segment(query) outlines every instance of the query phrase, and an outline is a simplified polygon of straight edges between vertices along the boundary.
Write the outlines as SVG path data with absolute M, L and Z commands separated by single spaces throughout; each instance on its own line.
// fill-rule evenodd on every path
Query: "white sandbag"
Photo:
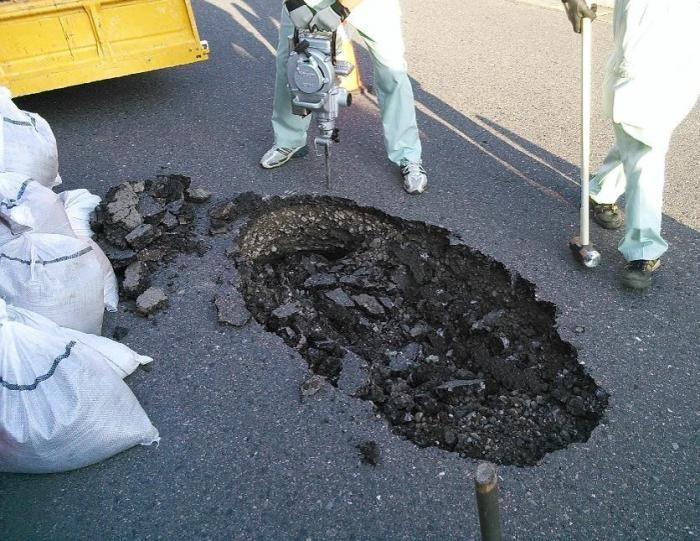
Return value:
M 82 240 L 62 235 L 28 232 L 0 246 L 0 295 L 9 303 L 44 316 L 61 326 L 92 334 L 101 334 L 102 321 L 104 312 L 104 278 L 93 247 Z
M 99 462 L 138 444 L 149 445 L 159 441 L 158 432 L 129 388 L 111 368 L 103 355 L 94 349 L 57 331 L 45 332 L 8 319 L 4 301 L 0 300 L 0 471 L 22 473 L 49 473 L 72 470 Z
M 99 245 L 93 239 L 82 239 L 89 244 L 92 248 L 103 275 L 103 279 L 104 297 L 103 295 L 104 307 L 110 312 L 115 312 L 118 310 L 119 296 L 119 291 L 117 278 L 111 263 Z
M 2 139 L 0 161 L 0 171 L 16 172 L 27 175 L 47 187 L 53 187 L 59 185 L 61 181 L 58 171 L 58 154 L 56 140 L 48 122 L 37 114 L 20 110 L 11 100 L 11 93 L 7 88 L 0 86 L 0 112 Z
M 102 269 L 104 277 L 105 305 L 108 311 L 116 312 L 119 300 L 118 282 L 111 263 L 97 243 L 92 240 L 94 234 L 90 226 L 90 215 L 101 201 L 101 197 L 91 194 L 88 190 L 79 189 L 64 192 L 57 194 L 63 205 L 72 230 L 76 236 L 89 242 L 93 249 Z
M 60 192 L 58 196 L 62 203 L 73 231 L 78 238 L 94 238 L 94 233 L 90 226 L 90 215 L 101 201 L 100 197 L 91 193 L 85 189 L 79 189 Z
M 75 236 L 62 200 L 51 190 L 25 174 L 2 172 L 0 176 L 0 213 L 10 224 L 14 234 L 18 234 L 25 230 L 30 230 L 41 233 L 50 233 L 71 236 Z
M 28 310 L 7 304 L 6 308 L 8 319 L 14 322 L 20 323 L 34 329 L 58 336 L 64 336 L 93 348 L 105 357 L 111 367 L 119 377 L 124 378 L 134 372 L 138 366 L 150 363 L 153 359 L 147 356 L 140 355 L 128 347 L 120 343 L 101 336 L 83 333 L 74 330 L 59 326 L 49 319 Z
M 49 233 L 81 238 L 87 229 L 88 234 L 85 238 L 92 248 L 104 276 L 104 303 L 107 310 L 114 312 L 117 308 L 119 298 L 117 280 L 111 264 L 101 249 L 90 237 L 92 232 L 89 225 L 89 215 L 100 200 L 99 196 L 94 196 L 86 190 L 68 191 L 58 195 L 51 190 L 24 175 L 0 172 L 0 246 L 20 234 L 29 231 L 43 233 Z M 11 234 L 2 225 L 9 226 Z

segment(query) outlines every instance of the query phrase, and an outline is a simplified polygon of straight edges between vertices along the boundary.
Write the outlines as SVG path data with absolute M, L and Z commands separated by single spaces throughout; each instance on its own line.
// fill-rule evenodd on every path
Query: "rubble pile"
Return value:
M 533 285 L 484 255 L 454 241 L 445 230 L 421 223 L 404 221 L 336 198 L 292 197 L 260 201 L 238 239 L 235 254 L 241 275 L 243 295 L 253 316 L 303 355 L 314 372 L 358 397 L 372 401 L 396 431 L 420 446 L 433 446 L 502 464 L 533 465 L 549 452 L 586 440 L 607 407 L 607 395 L 579 365 L 575 349 L 559 337 L 555 324 L 555 306 L 536 300 Z
M 193 188 L 189 176 L 172 175 L 158 175 L 155 179 L 125 182 L 111 189 L 91 217 L 91 226 L 120 279 L 122 296 L 137 301 L 137 313 L 147 316 L 167 305 L 167 298 L 162 290 L 151 286 L 151 275 L 160 262 L 171 260 L 180 253 L 204 253 L 207 248 L 195 232 L 196 213 L 193 205 L 207 202 L 212 194 L 200 188 Z

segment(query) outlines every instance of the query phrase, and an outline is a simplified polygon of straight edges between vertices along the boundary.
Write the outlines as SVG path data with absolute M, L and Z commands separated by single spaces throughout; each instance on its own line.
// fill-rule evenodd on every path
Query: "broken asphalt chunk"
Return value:
M 328 286 L 335 285 L 337 281 L 335 276 L 325 273 L 318 273 L 313 275 L 306 279 L 304 283 L 304 287 L 311 288 Z
M 170 212 L 166 212 L 161 221 L 161 225 L 168 231 L 173 229 L 179 225 L 179 222 L 176 216 Z
M 136 309 L 139 314 L 145 317 L 152 315 L 166 307 L 168 304 L 168 299 L 162 289 L 155 287 L 150 287 L 136 299 Z
M 208 191 L 202 188 L 188 188 L 185 192 L 185 199 L 190 202 L 201 204 L 207 202 L 211 198 L 212 194 Z
M 446 393 L 462 394 L 482 390 L 485 386 L 484 380 L 479 379 L 474 379 L 470 380 L 452 380 L 436 387 L 436 391 Z
M 126 241 L 134 250 L 139 251 L 147 246 L 159 236 L 157 229 L 152 224 L 141 224 L 125 236 Z
M 338 387 L 352 396 L 354 396 L 367 384 L 369 375 L 369 367 L 367 361 L 348 350 L 342 360 L 342 369 L 338 381 Z
M 279 319 L 285 319 L 290 317 L 300 312 L 302 307 L 296 302 L 291 302 L 282 305 L 275 309 L 272 313 L 273 316 Z
M 113 246 L 108 246 L 104 248 L 104 252 L 112 264 L 115 271 L 122 271 L 137 259 L 137 255 L 135 251 L 127 249 L 126 251 Z
M 122 293 L 128 298 L 132 299 L 136 298 L 144 292 L 150 285 L 150 278 L 148 268 L 146 264 L 140 261 L 135 261 L 128 266 L 124 273 L 124 279 L 122 283 Z
M 328 382 L 326 378 L 322 376 L 314 374 L 307 378 L 302 384 L 300 388 L 301 398 L 314 396 L 316 394 L 321 391 L 324 386 L 328 384 Z
M 191 181 L 190 177 L 176 174 L 170 174 L 166 175 L 158 175 L 155 181 L 150 181 L 147 187 L 148 191 L 155 197 L 162 199 L 169 203 L 176 200 L 183 198 L 185 190 L 189 188 Z
M 354 307 L 355 305 L 354 301 L 350 297 L 342 288 L 337 288 L 324 294 L 326 297 L 335 303 L 343 307 L 349 308 L 350 307 Z
M 251 315 L 245 305 L 243 298 L 237 290 L 233 290 L 223 295 L 218 296 L 215 300 L 215 305 L 217 309 L 219 322 L 237 327 L 242 327 L 250 321 Z
M 145 223 L 155 225 L 159 223 L 165 214 L 166 211 L 163 204 L 151 196 L 147 195 L 140 199 L 138 206 L 138 209 Z
M 384 315 L 385 311 L 384 308 L 375 297 L 367 294 L 352 295 L 352 299 L 362 308 L 368 313 L 375 316 L 379 316 Z
M 391 359 L 389 367 L 392 371 L 400 372 L 408 370 L 414 366 L 417 360 L 421 350 L 421 346 L 417 343 L 409 343 Z

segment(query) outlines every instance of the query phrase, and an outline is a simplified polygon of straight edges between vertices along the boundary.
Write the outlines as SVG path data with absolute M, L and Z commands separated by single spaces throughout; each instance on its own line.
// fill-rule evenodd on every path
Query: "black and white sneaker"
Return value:
M 659 269 L 662 263 L 659 258 L 654 260 L 635 260 L 628 263 L 625 267 L 623 273 L 622 282 L 626 287 L 634 289 L 646 289 L 651 285 L 652 277 L 652 273 Z
M 423 167 L 421 162 L 416 162 L 405 160 L 401 162 L 401 173 L 403 177 L 405 191 L 410 194 L 421 194 L 426 190 L 428 181 L 425 169 Z
M 260 162 L 260 165 L 265 169 L 273 169 L 282 166 L 294 157 L 302 157 L 308 155 L 308 147 L 304 146 L 288 149 L 290 148 L 283 148 L 275 145 L 265 153 Z

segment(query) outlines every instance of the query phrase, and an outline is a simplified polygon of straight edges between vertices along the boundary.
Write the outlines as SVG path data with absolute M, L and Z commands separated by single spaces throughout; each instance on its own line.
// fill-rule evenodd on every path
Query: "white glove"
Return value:
M 311 22 L 314 17 L 314 11 L 302 0 L 286 0 L 284 4 L 295 27 L 299 30 L 303 30 L 309 28 Z
M 345 19 L 350 15 L 350 11 L 338 1 L 336 0 L 332 5 L 319 11 L 313 18 L 310 24 L 310 28 L 322 31 L 331 32 L 335 32 Z

